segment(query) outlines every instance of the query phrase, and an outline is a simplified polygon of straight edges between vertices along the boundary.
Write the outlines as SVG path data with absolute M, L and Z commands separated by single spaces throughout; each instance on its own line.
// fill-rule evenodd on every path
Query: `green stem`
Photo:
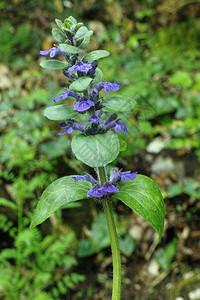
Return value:
M 112 300 L 120 300 L 121 288 L 121 261 L 119 245 L 114 216 L 113 214 L 112 203 L 110 199 L 105 199 L 104 201 L 103 199 L 103 204 L 104 212 L 106 217 L 110 239 L 112 252 L 113 262 L 113 283 L 112 296 Z M 103 168 L 99 168 L 99 173 L 100 177 L 101 185 L 106 181 L 106 177 L 104 168 L 102 167 Z

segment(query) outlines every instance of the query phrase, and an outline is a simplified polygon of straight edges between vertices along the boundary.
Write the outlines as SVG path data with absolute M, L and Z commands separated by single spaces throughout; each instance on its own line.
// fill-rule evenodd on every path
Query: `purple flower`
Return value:
M 100 189 L 102 188 L 97 184 L 96 184 L 87 192 L 86 196 L 88 197 L 92 197 L 99 198 L 105 195 L 104 191 Z
M 116 132 L 120 132 L 122 128 L 124 132 L 124 133 L 128 135 L 128 132 L 125 124 L 120 122 L 118 121 L 120 120 L 116 120 L 115 131 Z
M 76 181 L 80 180 L 83 181 L 85 180 L 91 182 L 93 185 L 96 184 L 96 181 L 90 174 L 86 173 L 86 175 L 74 177 L 71 177 Z
M 117 132 L 121 131 L 122 128 L 124 132 L 126 134 L 128 134 L 128 132 L 125 124 L 118 121 L 121 119 L 116 119 L 117 115 L 116 114 L 112 114 L 106 121 L 105 123 L 107 131 L 112 128 L 115 128 L 115 132 Z
M 81 59 L 80 61 L 76 61 L 75 65 L 74 65 L 68 69 L 69 72 L 73 71 L 86 72 L 88 72 L 91 68 L 92 70 L 92 66 L 90 64 L 86 63 L 84 63 Z
M 106 82 L 102 82 L 98 84 L 97 89 L 99 91 L 103 88 L 105 89 L 103 90 L 107 93 L 110 93 L 110 89 L 114 91 L 120 90 L 119 89 L 120 84 L 116 81 L 114 83 Z
M 72 91 L 68 89 L 67 90 L 67 91 L 60 93 L 58 97 L 54 99 L 55 98 L 51 98 L 56 102 L 58 102 L 58 101 L 66 99 L 68 96 L 71 97 L 73 97 L 77 99 L 80 97 L 77 93 Z
M 135 179 L 136 177 L 137 172 L 131 173 L 131 171 L 126 171 L 124 172 L 120 172 L 121 181 L 125 181 L 123 182 L 127 181 L 128 178 L 131 180 Z
M 52 58 L 55 57 L 56 53 L 60 54 L 64 56 L 68 55 L 68 53 L 65 53 L 62 51 L 61 50 L 58 46 L 55 46 L 49 50 L 44 50 L 39 52 L 40 55 L 46 55 L 50 54 L 51 59 Z
M 104 184 L 101 188 L 101 192 L 102 190 L 105 194 L 109 193 L 112 193 L 119 192 L 119 189 L 109 182 L 108 182 L 104 183 Z
M 110 183 L 113 183 L 114 184 L 121 179 L 120 173 L 118 169 L 119 168 L 112 168 L 110 172 Z
M 58 135 L 63 135 L 67 133 L 71 134 L 73 130 L 77 130 L 83 132 L 83 131 L 85 127 L 85 125 L 84 125 L 80 122 L 75 121 L 71 119 L 66 119 L 67 123 L 63 122 L 60 123 L 60 127 L 66 127 L 62 132 L 57 134 Z
M 108 113 L 104 111 L 101 110 L 91 115 L 90 118 L 89 118 L 86 120 L 82 121 L 83 123 L 86 122 L 91 122 L 95 124 L 98 122 L 100 122 L 105 123 L 106 121 L 101 119 L 100 116 L 105 113 L 107 116 L 108 114 Z
M 80 98 L 75 105 L 73 109 L 80 112 L 88 110 L 91 106 L 95 106 L 94 102 L 88 99 L 84 96 Z
M 120 180 L 123 181 L 127 181 L 128 177 L 131 180 L 135 179 L 136 177 L 137 172 L 135 172 L 131 173 L 131 171 L 127 171 L 123 172 L 119 171 L 118 168 L 113 168 L 112 170 L 111 168 L 110 177 L 110 183 L 116 184 L 115 183 Z

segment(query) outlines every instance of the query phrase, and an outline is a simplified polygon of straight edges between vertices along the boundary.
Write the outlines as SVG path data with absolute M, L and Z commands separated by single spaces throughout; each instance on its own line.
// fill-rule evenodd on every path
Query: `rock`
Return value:
M 162 157 L 160 154 L 155 160 L 152 166 L 151 165 L 151 169 L 154 174 L 158 174 L 162 172 L 162 171 L 171 173 L 175 173 L 178 177 L 179 178 L 183 178 L 185 173 L 184 167 L 184 163 L 181 161 L 172 161 L 174 160 L 170 157 Z
M 150 153 L 158 153 L 164 148 L 166 141 L 159 137 L 157 138 L 156 138 L 151 142 L 150 143 L 147 147 L 147 151 Z
M 159 274 L 159 266 L 158 262 L 154 259 L 152 259 L 149 264 L 148 269 L 149 275 L 150 273 L 153 277 L 157 277 Z
M 200 288 L 197 288 L 197 289 L 190 292 L 189 292 L 188 296 L 190 300 L 199 300 L 200 298 Z
M 7 66 L 3 64 L 0 64 L 0 72 L 1 76 L 0 85 L 0 89 L 3 90 L 11 88 L 12 84 L 12 81 L 9 75 L 9 70 Z
M 144 232 L 144 228 L 139 225 L 135 224 L 129 229 L 129 235 L 130 233 L 131 237 L 137 241 L 140 241 L 142 238 Z
M 88 27 L 89 29 L 94 31 L 94 34 L 98 37 L 102 36 L 105 33 L 106 29 L 105 25 L 102 22 L 94 20 L 92 21 L 90 21 L 88 25 Z

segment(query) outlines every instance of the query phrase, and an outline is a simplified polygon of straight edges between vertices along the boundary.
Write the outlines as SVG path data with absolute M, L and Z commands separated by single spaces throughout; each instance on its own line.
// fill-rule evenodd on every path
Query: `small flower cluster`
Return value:
M 66 128 L 61 132 L 56 135 L 63 135 L 67 133 L 71 134 L 73 130 L 77 130 L 85 134 L 86 135 L 90 135 L 103 134 L 105 133 L 112 128 L 114 128 L 116 133 L 122 130 L 123 130 L 125 134 L 129 134 L 128 133 L 126 126 L 117 119 L 117 115 L 113 114 L 106 119 L 108 120 L 103 120 L 99 117 L 103 114 L 109 115 L 108 114 L 108 113 L 101 110 L 97 111 L 97 112 L 92 114 L 89 119 L 86 120 L 81 122 L 76 121 L 72 119 L 67 119 L 66 121 L 68 122 L 61 122 L 59 126 L 64 127 Z M 84 122 L 92 122 L 91 126 L 85 125 L 82 123 L 86 123 Z
M 106 181 L 102 187 L 99 182 L 93 178 L 94 177 L 89 174 L 87 174 L 82 176 L 72 177 L 73 179 L 77 181 L 79 180 L 83 181 L 85 180 L 91 182 L 94 186 L 88 191 L 86 196 L 89 197 L 101 198 L 108 194 L 113 194 L 111 193 L 119 192 L 119 189 L 114 185 L 119 181 L 127 181 L 127 179 L 134 180 L 136 177 L 137 172 L 131 173 L 131 171 L 127 171 L 123 172 L 119 171 L 118 168 L 112 168 L 110 173 L 110 177 L 109 181 Z M 94 169 L 97 171 L 99 170 Z
M 62 51 L 59 46 L 55 45 L 49 50 L 40 51 L 40 54 L 45 56 L 48 55 L 52 58 L 57 54 L 63 55 L 67 62 L 66 66 L 63 70 L 64 75 L 69 78 L 69 82 L 72 83 L 82 78 L 91 78 L 92 80 L 87 89 L 82 92 L 78 92 L 71 90 L 68 88 L 63 92 L 59 94 L 57 98 L 52 98 L 56 102 L 67 99 L 68 97 L 72 97 L 76 100 L 73 109 L 79 113 L 83 114 L 89 112 L 90 116 L 87 120 L 80 122 L 68 118 L 65 122 L 60 123 L 60 126 L 66 128 L 57 135 L 62 135 L 66 133 L 70 133 L 74 130 L 78 130 L 87 135 L 104 134 L 113 127 L 117 133 L 122 129 L 126 135 L 128 132 L 125 124 L 121 123 L 116 114 L 111 115 L 109 116 L 108 112 L 101 110 L 105 106 L 101 103 L 103 98 L 98 95 L 103 88 L 106 94 L 110 93 L 110 90 L 115 91 L 119 90 L 119 83 L 116 81 L 113 83 L 101 80 L 100 82 L 93 83 L 98 65 L 97 59 L 93 61 L 85 59 L 81 51 L 69 53 Z M 62 25 L 62 30 L 61 35 L 65 34 L 64 42 L 74 48 L 79 47 L 83 40 L 81 39 L 77 40 L 76 32 L 82 27 L 81 23 L 77 23 L 75 19 L 69 16 Z M 103 120 L 100 118 L 103 113 L 107 116 L 107 120 Z M 90 122 L 90 125 L 84 125 L 85 122 Z M 57 23 L 58 27 L 61 28 L 59 23 Z

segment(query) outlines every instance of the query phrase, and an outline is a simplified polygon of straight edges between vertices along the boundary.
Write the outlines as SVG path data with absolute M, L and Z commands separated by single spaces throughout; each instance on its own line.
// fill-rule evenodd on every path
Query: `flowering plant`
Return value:
M 115 223 L 112 210 L 113 199 L 118 199 L 135 211 L 152 225 L 161 239 L 164 222 L 164 205 L 162 196 L 158 187 L 153 180 L 136 172 L 122 171 L 117 168 L 112 168 L 108 179 L 108 164 L 115 160 L 120 151 L 120 145 L 117 133 L 122 130 L 124 134 L 128 134 L 126 126 L 117 116 L 117 112 L 125 112 L 134 108 L 135 100 L 117 95 L 104 98 L 100 95 L 102 90 L 108 95 L 111 90 L 115 92 L 119 90 L 120 85 L 117 81 L 113 83 L 105 81 L 103 73 L 98 67 L 98 60 L 108 56 L 109 52 L 102 49 L 85 54 L 84 50 L 88 45 L 93 32 L 81 23 L 77 22 L 73 17 L 69 17 L 63 22 L 57 19 L 55 20 L 58 27 L 52 29 L 53 38 L 59 43 L 49 50 L 40 51 L 40 54 L 45 56 L 49 55 L 51 59 L 42 61 L 41 66 L 47 69 L 62 70 L 68 81 L 69 86 L 53 100 L 56 104 L 45 109 L 44 115 L 51 120 L 67 120 L 59 125 L 64 130 L 57 135 L 71 134 L 74 130 L 80 132 L 72 138 L 72 150 L 77 159 L 96 170 L 96 179 L 89 174 L 81 175 L 65 176 L 51 183 L 43 193 L 34 212 L 31 225 L 33 227 L 43 222 L 57 209 L 71 202 L 87 198 L 94 198 L 99 200 L 104 208 L 110 236 L 113 259 L 113 289 L 112 300 L 119 300 L 121 288 L 121 266 L 119 246 Z M 61 102 L 71 96 L 74 100 L 74 106 Z M 56 55 L 63 55 L 65 62 L 53 59 Z

